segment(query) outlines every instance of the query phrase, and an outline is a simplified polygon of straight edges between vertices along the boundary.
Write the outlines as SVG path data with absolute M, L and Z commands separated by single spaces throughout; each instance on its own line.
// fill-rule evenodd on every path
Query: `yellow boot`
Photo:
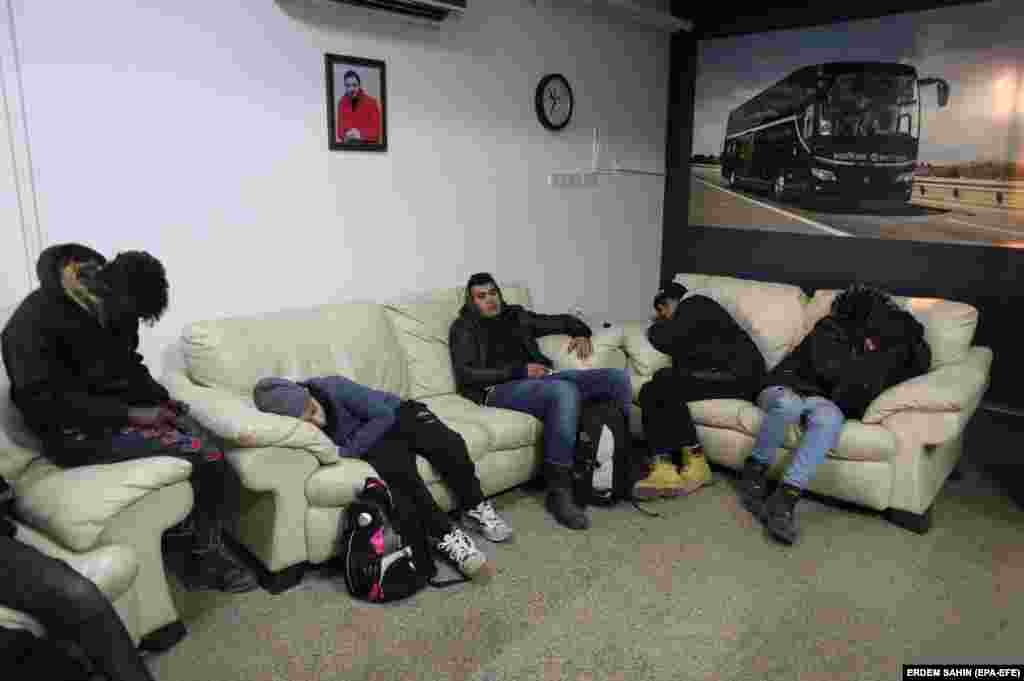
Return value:
M 650 473 L 643 479 L 636 482 L 633 488 L 633 496 L 642 499 L 653 499 L 659 497 L 672 497 L 686 494 L 684 480 L 680 476 L 676 467 L 668 458 L 656 457 Z
M 684 447 L 682 451 L 683 455 L 683 465 L 680 470 L 679 474 L 682 481 L 684 495 L 697 491 L 701 487 L 712 483 L 712 473 L 701 445 L 696 445 L 691 447 Z

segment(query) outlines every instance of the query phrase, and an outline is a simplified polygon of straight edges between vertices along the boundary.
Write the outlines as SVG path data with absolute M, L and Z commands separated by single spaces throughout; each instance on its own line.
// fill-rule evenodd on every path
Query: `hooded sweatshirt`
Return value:
M 493 319 L 483 319 L 471 296 L 471 286 L 467 284 L 459 317 L 452 323 L 449 336 L 450 349 L 458 394 L 479 404 L 483 404 L 488 388 L 509 381 L 527 378 L 526 364 L 535 363 L 550 367 L 554 363 L 542 354 L 536 339 L 545 335 L 564 334 L 576 337 L 591 337 L 591 329 L 583 322 L 570 314 L 548 315 L 534 313 L 519 305 L 506 305 L 497 283 L 492 281 L 498 293 L 501 308 L 498 317 Z
M 154 406 L 170 399 L 166 389 L 153 379 L 137 350 L 139 342 L 137 319 L 104 320 L 103 315 L 102 286 L 95 274 L 107 263 L 102 255 L 85 246 L 71 243 L 52 246 L 43 251 L 36 266 L 40 287 L 28 295 L 16 309 L 0 335 L 3 359 L 11 384 L 10 397 L 21 412 L 27 425 L 47 444 L 76 433 L 100 434 L 126 426 L 129 407 Z

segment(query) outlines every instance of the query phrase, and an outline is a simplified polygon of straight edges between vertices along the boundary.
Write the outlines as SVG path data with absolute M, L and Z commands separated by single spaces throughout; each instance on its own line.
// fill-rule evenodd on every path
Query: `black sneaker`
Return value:
M 259 585 L 257 580 L 250 570 L 240 565 L 220 547 L 216 547 L 203 552 L 195 552 L 191 554 L 186 577 L 186 587 L 191 590 L 215 590 L 231 593 L 244 593 L 256 589 Z

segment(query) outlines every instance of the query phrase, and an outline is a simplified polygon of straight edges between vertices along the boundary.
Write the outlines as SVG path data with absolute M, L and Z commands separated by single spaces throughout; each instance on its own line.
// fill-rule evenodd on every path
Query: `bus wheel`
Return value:
M 773 187 L 775 200 L 784 201 L 787 196 L 787 188 L 784 173 L 780 172 L 776 178 Z

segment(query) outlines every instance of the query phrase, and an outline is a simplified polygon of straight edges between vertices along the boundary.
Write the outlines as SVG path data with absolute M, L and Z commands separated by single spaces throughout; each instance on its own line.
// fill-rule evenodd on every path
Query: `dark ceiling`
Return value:
M 672 0 L 672 11 L 677 16 L 695 21 L 694 33 L 697 38 L 705 38 L 753 33 L 771 30 L 800 27 L 876 17 L 894 13 L 920 11 L 963 4 L 977 3 L 985 0 L 840 0 L 833 2 L 818 0 L 780 0 L 759 2 L 757 6 L 747 5 L 741 10 L 741 3 L 699 1 L 695 0 Z

